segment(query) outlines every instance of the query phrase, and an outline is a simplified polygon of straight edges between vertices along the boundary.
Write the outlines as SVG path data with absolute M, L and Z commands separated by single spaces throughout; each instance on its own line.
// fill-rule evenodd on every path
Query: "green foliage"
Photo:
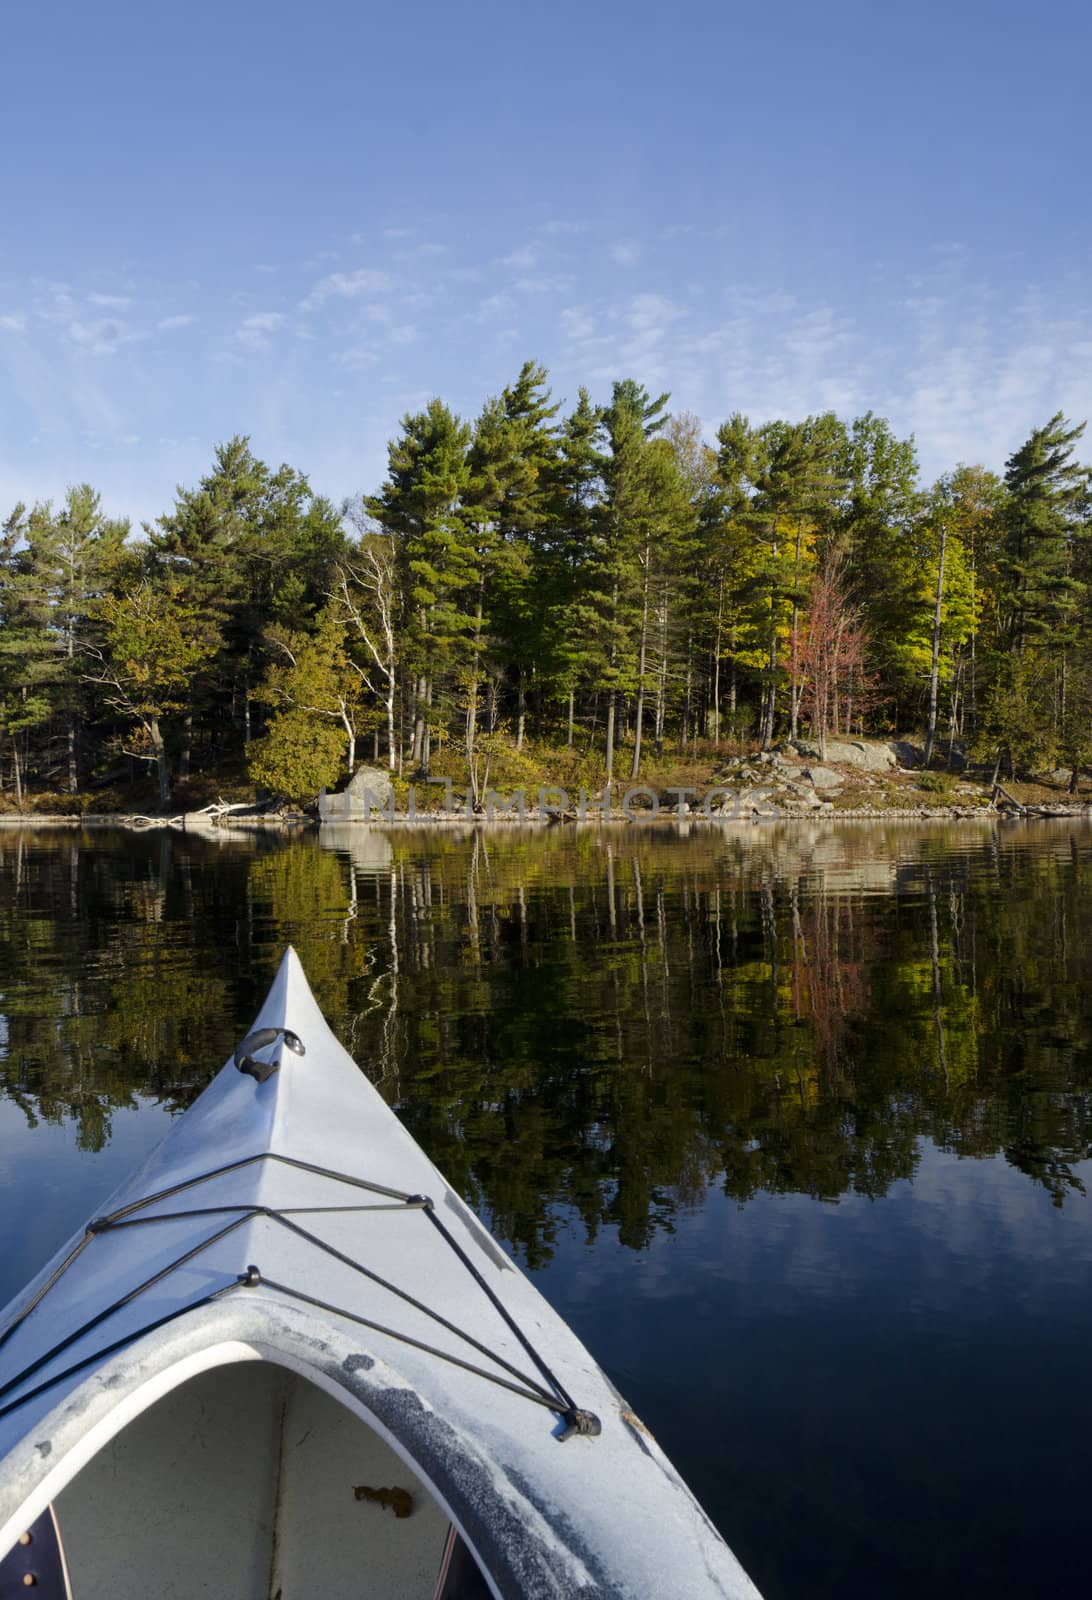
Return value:
M 1006 463 L 1005 485 L 1008 493 L 1003 568 L 1009 610 L 1008 629 L 1012 643 L 1021 650 L 1026 642 L 1049 634 L 1057 644 L 1060 630 L 1068 633 L 1077 621 L 1087 587 L 1075 569 L 1079 566 L 1077 545 L 1088 537 L 1090 471 L 1074 460 L 1074 447 L 1085 431 L 1085 423 L 1071 427 L 1060 411 L 1044 426 L 1035 430 Z
M 958 742 L 1008 769 L 1058 756 L 1079 769 L 1092 760 L 1092 487 L 1075 453 L 1083 430 L 1057 413 L 1010 456 L 1004 482 L 982 467 L 959 465 L 926 491 L 918 482 L 915 445 L 874 414 L 752 421 L 732 412 L 708 446 L 697 418 L 667 413 L 669 397 L 620 379 L 602 406 L 584 389 L 564 415 L 540 364 L 529 359 L 468 425 L 438 397 L 402 419 L 381 488 L 334 509 L 295 467 L 266 465 L 241 435 L 217 447 L 211 470 L 135 543 L 87 484 L 69 490 L 61 506 L 16 507 L 0 541 L 0 768 L 37 786 L 115 780 L 114 752 L 156 759 L 163 797 L 175 777 L 240 773 L 274 718 L 293 710 L 339 727 L 349 765 L 360 738 L 378 733 L 378 757 L 399 777 L 458 762 L 473 788 L 509 733 L 517 746 L 559 740 L 615 779 L 614 751 L 626 745 L 633 777 L 643 762 L 752 733 L 763 748 L 820 720 L 828 732 L 923 729 L 931 743 Z
M 265 735 L 252 743 L 248 755 L 248 771 L 255 784 L 281 798 L 299 803 L 312 802 L 321 788 L 334 788 L 344 773 L 344 737 L 336 726 L 294 706 L 274 716 Z
M 108 692 L 116 695 L 120 709 L 135 717 L 163 717 L 184 707 L 191 679 L 215 647 L 215 635 L 206 624 L 199 607 L 187 599 L 180 583 L 168 581 L 155 585 L 146 580 L 132 590 L 103 600 L 100 613 L 105 633 L 106 684 Z

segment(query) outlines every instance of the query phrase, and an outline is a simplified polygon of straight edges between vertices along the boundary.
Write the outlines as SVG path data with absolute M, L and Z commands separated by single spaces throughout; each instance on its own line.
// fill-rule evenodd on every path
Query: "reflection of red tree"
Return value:
M 802 908 L 793 903 L 793 931 L 792 994 L 795 1017 L 809 1019 L 816 1048 L 816 1062 L 824 1071 L 828 1089 L 843 1072 L 845 1039 L 851 1019 L 865 1014 L 869 1006 L 869 984 L 854 925 L 851 905 L 842 898 L 821 893 Z
M 866 662 L 869 640 L 863 621 L 863 608 L 850 600 L 844 574 L 844 558 L 836 555 L 829 557 L 814 579 L 810 598 L 808 622 L 801 646 L 800 667 L 803 684 L 803 708 L 811 723 L 812 734 L 822 742 L 828 733 L 850 732 L 854 721 L 860 724 L 875 694 L 875 677 L 867 672 Z

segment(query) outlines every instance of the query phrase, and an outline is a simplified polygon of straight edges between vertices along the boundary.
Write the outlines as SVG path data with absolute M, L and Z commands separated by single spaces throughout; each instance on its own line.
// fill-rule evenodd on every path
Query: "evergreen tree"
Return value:
M 193 685 L 194 703 L 186 710 L 187 721 L 204 709 L 211 730 L 226 718 L 241 728 L 244 745 L 252 738 L 254 693 L 264 676 L 269 659 L 265 638 L 270 623 L 306 627 L 323 604 L 332 579 L 333 565 L 346 549 L 341 517 L 328 500 L 313 494 L 306 478 L 286 464 L 274 471 L 253 454 L 247 437 L 238 435 L 216 449 L 213 469 L 195 489 L 179 489 L 174 509 L 147 531 L 149 546 L 158 563 L 191 605 L 201 609 L 219 631 L 221 645 Z M 183 745 L 182 769 L 188 767 L 188 749 Z
M 1056 647 L 1060 631 L 1068 636 L 1083 599 L 1083 583 L 1076 570 L 1076 545 L 1088 532 L 1089 470 L 1074 459 L 1074 447 L 1085 431 L 1085 422 L 1073 427 L 1059 411 L 1042 427 L 1036 429 L 1006 463 L 1005 482 L 1008 498 L 1003 566 L 1008 598 L 1008 630 L 1011 647 L 1021 653 L 1029 641 L 1037 642 L 1049 636 Z
M 467 689 L 466 750 L 472 768 L 482 657 L 488 645 L 500 669 L 512 668 L 518 686 L 516 747 L 523 748 L 527 683 L 544 655 L 543 613 L 535 582 L 535 557 L 549 539 L 549 524 L 554 505 L 557 450 L 554 422 L 559 407 L 551 403 L 545 368 L 525 361 L 514 384 L 486 404 L 475 428 L 468 461 L 469 478 L 465 495 L 467 517 L 474 538 L 477 567 L 477 592 L 473 600 L 473 642 Z M 491 701 L 490 732 L 495 720 L 495 683 Z
M 25 748 L 21 749 L 27 733 L 46 724 L 54 712 L 57 681 L 57 656 L 48 628 L 48 618 L 43 616 L 34 587 L 28 584 L 25 554 L 26 506 L 19 504 L 0 530 L 0 732 L 10 751 L 13 785 L 18 809 L 22 809 L 24 801 Z
M 594 560 L 605 459 L 598 446 L 603 422 L 603 411 L 592 403 L 587 389 L 580 388 L 576 406 L 560 427 L 553 485 L 553 503 L 536 548 L 536 587 L 541 603 L 543 674 L 564 695 L 567 707 L 567 745 L 573 745 L 576 691 L 589 680 L 594 667 L 595 645 L 586 632 L 591 610 L 587 596 Z
M 388 478 L 378 494 L 368 502 L 368 510 L 398 542 L 407 578 L 406 658 L 413 674 L 411 761 L 428 772 L 434 700 L 473 653 L 474 615 L 469 609 L 478 586 L 479 568 L 463 502 L 469 479 L 468 451 L 471 431 L 440 399 L 433 399 L 423 412 L 404 416 L 401 435 L 388 446 Z
M 603 413 L 603 429 L 609 448 L 604 464 L 604 495 L 599 510 L 596 550 L 586 602 L 597 618 L 597 679 L 606 696 L 606 784 L 608 793 L 612 785 L 619 693 L 634 691 L 642 681 L 636 636 L 646 637 L 650 549 L 656 523 L 653 508 L 655 469 L 649 454 L 650 439 L 667 423 L 667 393 L 654 399 L 633 379 L 614 383 L 611 403 Z
M 87 484 L 70 487 L 58 512 L 47 502 L 34 507 L 25 522 L 22 558 L 24 592 L 37 613 L 56 654 L 51 689 L 54 706 L 63 723 L 67 786 L 72 794 L 80 787 L 80 731 L 94 716 L 85 681 L 85 653 L 101 634 L 97 619 L 98 607 L 117 576 L 130 523 L 104 516 L 99 495 Z

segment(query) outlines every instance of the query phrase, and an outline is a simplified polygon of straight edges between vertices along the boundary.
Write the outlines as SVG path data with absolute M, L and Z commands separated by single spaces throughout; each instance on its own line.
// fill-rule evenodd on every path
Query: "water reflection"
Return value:
M 85 1149 L 109 1140 L 112 1110 L 150 1096 L 174 1109 L 189 1103 L 249 1022 L 283 944 L 297 945 L 321 1004 L 350 1048 L 437 1162 L 532 1265 L 549 1259 L 560 1214 L 578 1214 L 590 1238 L 606 1226 L 638 1248 L 714 1187 L 742 1203 L 761 1193 L 880 1196 L 918 1167 L 923 1139 L 964 1156 L 1001 1155 L 1060 1205 L 1082 1183 L 1073 1169 L 1090 1151 L 1088 894 L 1092 884 L 1092 832 L 1079 822 L 1018 826 L 694 829 L 686 839 L 668 830 L 394 833 L 357 829 L 289 842 L 245 835 L 0 834 L 0 1087 L 31 1121 L 73 1117 Z

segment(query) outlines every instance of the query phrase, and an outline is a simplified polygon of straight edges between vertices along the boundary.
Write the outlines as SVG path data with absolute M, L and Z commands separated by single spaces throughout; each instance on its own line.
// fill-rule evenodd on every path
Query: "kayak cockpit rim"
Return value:
M 448 1435 L 444 1453 L 423 1461 L 406 1445 L 402 1428 L 392 1429 L 358 1391 L 352 1380 L 370 1369 L 341 1358 L 339 1370 L 349 1369 L 350 1383 L 333 1374 L 328 1365 L 310 1361 L 293 1350 L 263 1341 L 257 1328 L 250 1336 L 224 1338 L 181 1354 L 156 1337 L 157 1350 L 151 1360 L 138 1341 L 87 1379 L 94 1391 L 90 1399 L 77 1390 L 35 1425 L 34 1461 L 28 1460 L 24 1471 L 35 1472 L 37 1481 L 23 1494 L 17 1511 L 0 1526 L 0 1558 L 13 1546 L 31 1523 L 48 1510 L 91 1462 L 129 1427 L 158 1403 L 209 1371 L 259 1363 L 285 1370 L 328 1395 L 385 1443 L 415 1476 L 469 1550 L 491 1592 L 500 1599 L 508 1588 L 498 1586 L 493 1574 L 503 1583 L 504 1575 L 497 1566 L 507 1566 L 513 1552 L 505 1541 L 487 1549 L 457 1490 L 460 1462 Z M 326 1345 L 324 1323 L 306 1315 L 294 1320 L 300 1347 Z M 65 1449 L 54 1452 L 53 1441 L 64 1437 L 68 1422 L 86 1407 L 100 1414 Z M 391 1373 L 381 1391 L 399 1394 L 396 1374 Z M 488 1506 L 480 1506 L 482 1526 L 488 1527 L 493 1519 Z M 435 1471 L 437 1463 L 449 1470 L 449 1481 Z

